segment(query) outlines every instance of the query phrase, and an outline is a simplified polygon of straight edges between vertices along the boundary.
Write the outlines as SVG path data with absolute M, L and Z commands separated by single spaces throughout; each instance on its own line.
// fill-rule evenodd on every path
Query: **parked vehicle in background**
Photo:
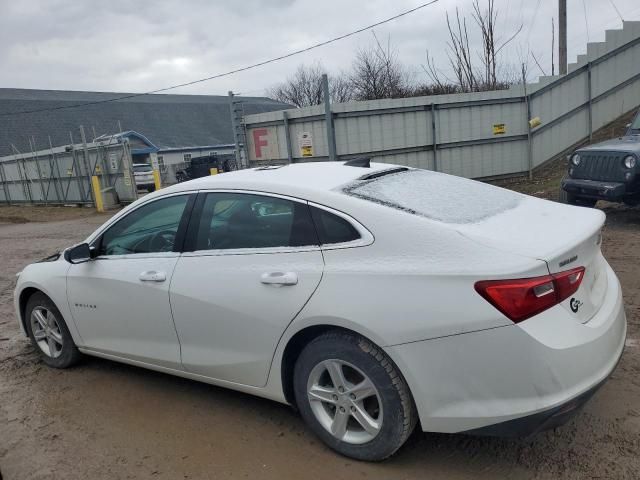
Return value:
M 598 200 L 606 200 L 612 202 L 622 202 L 629 205 L 640 205 L 640 110 L 623 137 L 609 140 L 579 149 L 568 156 L 569 164 L 567 176 L 562 180 L 560 192 L 560 200 L 565 203 L 593 207 Z
M 155 189 L 155 183 L 152 166 L 148 164 L 133 164 L 133 169 L 135 182 L 138 189 L 143 189 L 149 192 L 153 192 Z
M 25 268 L 18 276 L 14 299 L 19 324 L 47 365 L 61 369 L 75 364 L 82 352 L 230 388 L 297 406 L 304 420 L 322 441 L 342 454 L 361 460 L 382 460 L 400 449 L 418 423 L 423 431 L 493 435 L 524 435 L 560 425 L 600 387 L 616 367 L 625 343 L 626 325 L 620 283 L 600 251 L 604 212 L 551 202 L 454 176 L 393 165 L 352 161 L 306 163 L 243 170 L 178 184 L 147 195 L 122 210 L 80 244 Z
M 192 158 L 188 166 L 176 172 L 176 181 L 181 182 L 210 175 L 212 167 L 213 168 L 217 169 L 218 173 L 222 173 L 236 170 L 235 159 L 235 155 L 207 155 L 209 156 L 204 156 Z

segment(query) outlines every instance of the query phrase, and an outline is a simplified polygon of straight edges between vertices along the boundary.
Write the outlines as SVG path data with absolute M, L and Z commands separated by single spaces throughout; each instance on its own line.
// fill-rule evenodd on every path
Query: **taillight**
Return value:
M 578 289 L 584 276 L 585 268 L 579 267 L 563 272 L 539 277 L 520 279 L 479 281 L 475 285 L 476 291 L 497 309 L 514 322 L 518 323 L 560 303 L 575 293 Z

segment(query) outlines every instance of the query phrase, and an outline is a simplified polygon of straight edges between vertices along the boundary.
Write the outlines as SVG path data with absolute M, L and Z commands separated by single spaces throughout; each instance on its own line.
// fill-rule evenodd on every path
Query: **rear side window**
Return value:
M 308 205 L 284 199 L 266 196 L 238 193 L 208 193 L 205 199 L 197 228 L 195 250 L 245 249 L 256 249 L 276 247 L 293 247 L 319 245 L 310 213 Z
M 341 243 L 353 241 L 360 238 L 358 231 L 345 219 L 327 211 L 314 207 L 310 207 L 313 220 L 317 230 L 319 240 L 322 245 Z

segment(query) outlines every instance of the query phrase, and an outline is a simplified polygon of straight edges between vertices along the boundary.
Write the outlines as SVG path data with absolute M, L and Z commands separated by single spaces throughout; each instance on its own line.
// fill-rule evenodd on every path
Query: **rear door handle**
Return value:
M 296 285 L 298 282 L 298 275 L 294 272 L 268 272 L 261 275 L 261 283 L 269 285 Z
M 139 276 L 139 280 L 145 282 L 164 282 L 166 279 L 166 273 L 160 271 L 151 270 L 142 272 Z

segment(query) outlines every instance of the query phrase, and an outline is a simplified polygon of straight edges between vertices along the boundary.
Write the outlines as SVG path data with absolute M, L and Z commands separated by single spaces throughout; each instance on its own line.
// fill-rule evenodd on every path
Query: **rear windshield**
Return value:
M 477 222 L 516 207 L 523 197 L 513 192 L 483 183 L 459 177 L 423 170 L 410 170 L 387 175 L 368 181 L 359 181 L 344 188 L 344 192 L 353 196 L 442 222 L 460 224 Z
M 148 172 L 152 172 L 152 167 L 149 165 L 133 165 L 133 170 L 135 173 Z

